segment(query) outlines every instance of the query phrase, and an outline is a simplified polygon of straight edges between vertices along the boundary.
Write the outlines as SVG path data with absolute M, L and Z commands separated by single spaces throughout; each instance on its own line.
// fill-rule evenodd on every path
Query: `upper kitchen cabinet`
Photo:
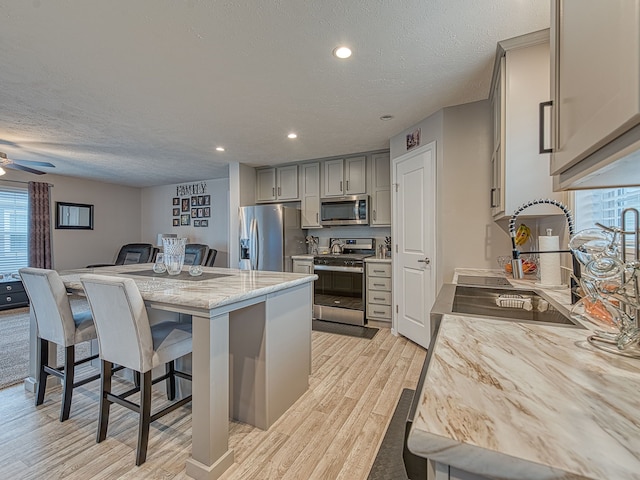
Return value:
M 256 169 L 256 202 L 290 201 L 299 199 L 298 194 L 298 165 L 290 165 L 282 167 L 273 167 L 261 169 Z
M 551 22 L 553 118 L 553 149 L 550 172 L 554 175 L 554 187 L 559 190 L 632 185 L 640 185 L 640 55 L 640 0 L 554 0 L 552 4 Z
M 323 163 L 324 179 L 324 183 L 323 196 L 326 197 L 362 194 L 366 193 L 366 156 L 361 156 L 357 157 L 343 159 L 328 160 Z
M 371 168 L 369 169 L 371 173 L 369 190 L 371 210 L 370 213 L 370 226 L 391 226 L 391 192 L 390 169 L 390 153 L 380 153 L 371 155 Z
M 300 165 L 301 212 L 301 218 L 302 228 L 321 228 L 319 215 L 320 209 L 320 164 L 317 162 L 314 163 L 304 164 Z
M 534 199 L 549 198 L 562 201 L 562 194 L 553 192 L 553 181 L 549 174 L 549 153 L 541 153 L 540 139 L 543 132 L 540 123 L 540 104 L 549 100 L 550 91 L 550 70 L 549 29 L 498 42 L 491 92 L 494 137 L 491 164 L 492 169 L 490 198 L 492 213 L 495 220 L 511 216 L 518 207 Z M 540 204 L 527 210 L 528 216 L 543 216 L 563 213 L 552 205 Z

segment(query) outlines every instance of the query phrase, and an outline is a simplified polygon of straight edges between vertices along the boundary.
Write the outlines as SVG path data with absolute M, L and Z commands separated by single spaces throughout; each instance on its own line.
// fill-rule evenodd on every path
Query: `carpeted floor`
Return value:
M 29 307 L 9 310 L 0 312 L 0 389 L 20 383 L 28 376 L 29 356 Z M 76 359 L 83 358 L 89 354 L 90 344 L 86 342 L 76 346 Z M 72 306 L 73 310 L 88 309 L 88 305 L 84 299 L 72 299 Z M 58 348 L 58 364 L 61 365 L 63 361 L 63 350 Z
M 372 339 L 379 330 L 376 328 L 354 325 L 343 324 L 334 322 L 312 319 L 312 330 L 356 337 L 361 338 Z

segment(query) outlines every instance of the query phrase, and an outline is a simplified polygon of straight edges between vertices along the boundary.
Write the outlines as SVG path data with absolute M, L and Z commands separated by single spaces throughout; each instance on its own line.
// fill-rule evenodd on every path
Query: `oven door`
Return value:
M 360 267 L 350 267 L 314 265 L 314 273 L 319 277 L 314 283 L 314 318 L 322 320 L 358 325 L 364 325 L 365 321 L 364 312 L 364 269 Z

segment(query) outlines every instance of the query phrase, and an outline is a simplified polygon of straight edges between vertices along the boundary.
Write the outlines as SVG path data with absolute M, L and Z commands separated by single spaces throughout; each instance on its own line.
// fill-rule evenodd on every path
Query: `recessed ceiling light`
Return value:
M 345 59 L 350 57 L 352 53 L 351 49 L 347 47 L 341 46 L 343 47 L 338 47 L 333 51 L 333 55 L 341 59 Z
M 290 139 L 294 139 L 297 138 L 297 134 L 293 133 L 290 133 L 286 136 Z
M 225 151 L 225 148 L 220 146 L 218 147 L 216 147 L 216 151 L 223 152 Z
M 384 115 L 380 117 L 380 120 L 384 121 L 388 121 L 393 119 L 395 117 L 392 115 Z

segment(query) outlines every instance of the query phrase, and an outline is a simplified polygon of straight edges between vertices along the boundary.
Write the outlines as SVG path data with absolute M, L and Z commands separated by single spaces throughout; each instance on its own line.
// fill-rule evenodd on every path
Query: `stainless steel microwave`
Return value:
M 353 195 L 351 196 L 335 197 L 325 198 L 321 199 L 320 220 L 321 225 L 329 226 L 344 225 L 369 225 L 369 195 Z

